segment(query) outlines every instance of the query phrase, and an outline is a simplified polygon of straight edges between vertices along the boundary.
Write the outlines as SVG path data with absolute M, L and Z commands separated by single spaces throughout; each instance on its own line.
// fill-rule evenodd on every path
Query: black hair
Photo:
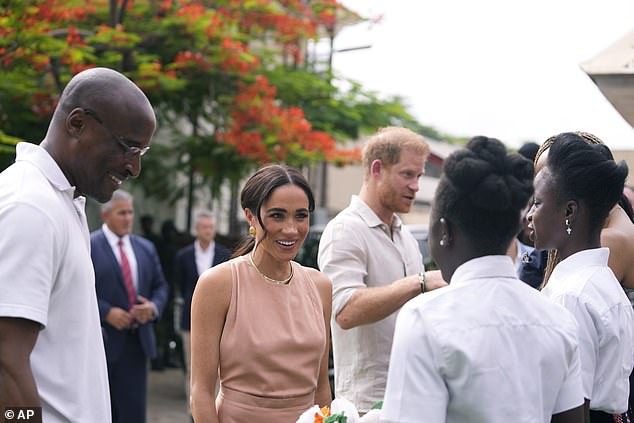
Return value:
M 519 232 L 521 210 L 525 208 L 533 192 L 533 166 L 531 162 L 518 154 L 507 154 L 506 148 L 499 140 L 482 136 L 478 136 L 471 139 L 465 148 L 450 155 L 445 161 L 441 178 L 436 193 L 434 206 L 436 215 L 446 217 L 485 251 L 494 253 L 506 248 L 511 240 Z
M 532 162 L 534 161 L 538 151 L 539 151 L 540 145 L 535 142 L 525 142 L 518 150 L 518 154 L 519 154 Z
M 601 228 L 610 211 L 617 203 L 623 194 L 624 183 L 628 173 L 627 164 L 623 161 L 616 163 L 608 147 L 603 144 L 588 144 L 577 133 L 562 133 L 555 136 L 547 158 L 547 165 L 554 176 L 557 189 L 561 196 L 583 201 L 590 211 L 590 224 L 592 228 Z
M 241 205 L 242 209 L 249 209 L 258 220 L 262 228 L 266 231 L 264 224 L 260 215 L 260 210 L 264 202 L 266 202 L 277 188 L 287 185 L 295 185 L 302 189 L 306 194 L 309 204 L 309 212 L 313 212 L 315 207 L 315 202 L 312 190 L 308 182 L 302 173 L 298 169 L 284 165 L 275 164 L 263 167 L 257 171 L 248 179 L 243 188 L 241 194 Z M 249 235 L 238 245 L 232 257 L 236 257 L 244 255 L 250 252 L 255 247 L 255 237 Z

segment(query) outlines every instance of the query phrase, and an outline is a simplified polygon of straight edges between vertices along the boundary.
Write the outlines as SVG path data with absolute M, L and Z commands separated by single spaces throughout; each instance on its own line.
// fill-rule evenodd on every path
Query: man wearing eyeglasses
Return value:
M 145 95 L 134 83 L 118 72 L 104 68 L 95 68 L 77 74 L 64 89 L 44 139 L 40 144 L 18 143 L 16 150 L 16 162 L 0 174 L 0 338 L 0 410 L 8 418 L 7 407 L 34 407 L 37 417 L 35 421 L 84 423 L 111 422 L 111 414 L 106 363 L 95 289 L 95 279 L 90 256 L 90 241 L 84 206 L 85 195 L 106 203 L 121 183 L 139 175 L 141 157 L 147 150 L 156 126 L 153 109 Z

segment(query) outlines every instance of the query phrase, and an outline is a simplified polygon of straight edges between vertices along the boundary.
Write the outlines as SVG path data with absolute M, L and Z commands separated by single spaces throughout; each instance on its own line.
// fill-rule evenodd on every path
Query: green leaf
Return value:
M 327 417 L 323 420 L 323 423 L 347 423 L 347 418 L 344 414 L 343 412 L 331 415 Z
M 382 409 L 383 404 L 383 400 L 381 400 L 376 402 L 371 406 L 370 410 L 378 409 Z

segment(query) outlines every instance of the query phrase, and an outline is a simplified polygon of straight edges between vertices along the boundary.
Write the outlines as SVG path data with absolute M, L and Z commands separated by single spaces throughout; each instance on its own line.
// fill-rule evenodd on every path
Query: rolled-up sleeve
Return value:
M 327 227 L 322 235 L 319 246 L 318 261 L 319 268 L 330 278 L 333 284 L 333 316 L 337 316 L 357 289 L 366 287 L 365 280 L 367 273 L 367 254 L 365 250 L 365 241 L 359 238 L 352 225 L 340 221 Z

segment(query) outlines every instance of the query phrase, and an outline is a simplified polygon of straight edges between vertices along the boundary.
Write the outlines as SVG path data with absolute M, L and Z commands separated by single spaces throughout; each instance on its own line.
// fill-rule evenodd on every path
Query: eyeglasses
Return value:
M 124 154 L 126 158 L 133 158 L 139 156 L 144 156 L 149 150 L 151 146 L 148 146 L 141 148 L 135 146 L 131 146 L 126 142 L 125 142 L 123 137 L 115 135 L 107 128 L 99 116 L 93 110 L 83 108 L 84 113 L 92 117 L 95 121 L 99 123 L 102 127 L 111 137 L 115 139 L 118 143 L 124 150 Z

